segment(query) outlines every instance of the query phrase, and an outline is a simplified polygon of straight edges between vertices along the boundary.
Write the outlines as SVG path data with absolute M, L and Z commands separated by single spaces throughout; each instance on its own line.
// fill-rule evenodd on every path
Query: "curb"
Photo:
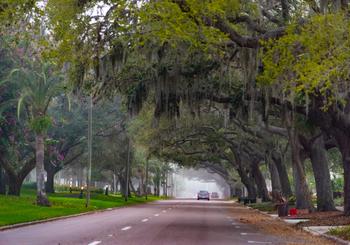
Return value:
M 301 229 L 304 231 L 314 236 L 318 236 L 323 237 L 327 239 L 339 243 L 337 244 L 346 245 L 350 245 L 350 242 L 337 237 L 331 235 L 318 233 L 314 233 L 308 230 L 304 229 Z M 273 218 L 266 213 L 257 209 L 255 209 L 251 207 L 246 206 L 242 205 L 245 207 L 249 209 L 258 211 L 259 213 L 269 217 L 272 218 Z M 279 217 L 277 217 L 273 219 L 277 219 L 284 222 L 285 224 L 290 225 L 292 225 L 284 221 L 285 220 Z
M 159 200 L 153 200 L 155 201 L 150 201 L 145 203 L 137 204 L 133 204 L 125 206 L 109 208 L 92 211 L 85 212 L 81 213 L 63 216 L 55 217 L 47 219 L 32 221 L 21 223 L 10 225 L 8 225 L 0 227 L 0 232 L 11 229 L 13 229 L 28 226 L 38 224 L 45 223 L 53 221 L 63 220 L 65 219 L 77 217 L 86 215 L 90 215 L 94 214 L 99 213 L 121 209 L 133 206 L 141 205 L 154 202 Z
M 349 245 L 350 243 L 350 242 L 342 239 L 335 236 L 326 234 L 324 233 L 320 233 L 313 231 L 307 229 L 307 227 L 303 227 L 303 230 L 307 232 L 316 236 L 320 236 L 336 242 L 339 244 Z
M 320 234 L 320 236 L 322 236 L 330 240 L 332 240 L 338 243 L 344 245 L 342 244 L 346 245 L 349 245 L 350 243 L 350 242 L 347 241 L 337 237 L 330 235 L 324 234 Z

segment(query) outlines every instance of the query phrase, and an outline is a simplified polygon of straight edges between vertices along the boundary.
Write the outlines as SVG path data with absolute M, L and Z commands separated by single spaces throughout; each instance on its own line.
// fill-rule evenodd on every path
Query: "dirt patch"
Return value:
M 296 225 L 300 227 L 307 226 L 334 226 L 349 225 L 350 223 L 350 217 L 348 216 L 344 216 L 342 212 L 338 211 L 331 211 L 329 212 L 316 212 L 308 214 L 300 215 L 298 215 L 298 218 L 305 219 L 310 219 L 309 221 L 300 223 L 300 224 Z
M 263 214 L 256 210 L 250 209 L 241 209 L 241 205 L 235 203 L 235 207 L 232 211 L 235 217 L 237 217 L 240 222 L 250 224 L 256 226 L 257 229 L 262 231 L 273 235 L 282 237 L 286 241 L 288 245 L 312 244 L 334 245 L 336 243 L 325 238 L 314 236 L 304 231 L 300 228 L 295 226 L 289 225 L 282 221 L 278 219 L 273 219 L 272 217 Z

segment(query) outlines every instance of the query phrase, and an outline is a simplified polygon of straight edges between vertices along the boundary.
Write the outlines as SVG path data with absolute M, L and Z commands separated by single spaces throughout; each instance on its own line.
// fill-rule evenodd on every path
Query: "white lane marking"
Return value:
M 168 211 L 164 210 L 161 212 L 165 213 Z
M 120 230 L 125 231 L 131 229 L 131 226 L 128 226 L 123 228 Z
M 147 222 L 148 221 L 147 217 L 146 219 L 143 219 L 142 222 Z
M 248 241 L 248 243 L 253 244 L 272 244 L 272 242 L 267 242 L 253 241 Z
M 110 234 L 109 233 L 108 237 L 112 237 L 114 235 Z
M 88 244 L 89 245 L 96 245 L 101 243 L 101 241 L 94 241 Z
M 240 226 L 235 226 L 235 228 L 240 228 Z
M 168 208 L 168 210 L 171 210 L 173 208 Z
M 240 233 L 242 236 L 249 235 L 247 234 L 252 235 L 258 235 L 260 233 Z
M 160 215 L 158 214 L 154 214 L 155 217 L 156 215 L 156 217 Z

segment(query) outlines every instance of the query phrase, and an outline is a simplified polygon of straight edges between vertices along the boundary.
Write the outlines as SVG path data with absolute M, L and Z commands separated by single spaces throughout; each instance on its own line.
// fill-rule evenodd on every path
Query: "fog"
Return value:
M 217 174 L 211 173 L 204 169 L 195 169 L 191 168 L 191 169 L 182 168 L 177 170 L 173 177 L 174 179 L 174 196 L 177 198 L 196 198 L 197 194 L 201 190 L 205 190 L 209 192 L 216 192 L 219 194 L 219 198 L 230 198 L 230 190 L 229 186 L 223 178 Z

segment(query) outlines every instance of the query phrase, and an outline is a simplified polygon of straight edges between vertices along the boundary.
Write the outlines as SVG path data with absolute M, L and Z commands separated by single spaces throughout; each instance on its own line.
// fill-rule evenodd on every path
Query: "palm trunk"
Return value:
M 45 190 L 45 174 L 46 172 L 44 168 L 44 135 L 40 133 L 39 132 L 36 136 L 36 171 L 37 191 L 37 205 L 42 206 L 51 206 L 51 205 L 47 197 Z

